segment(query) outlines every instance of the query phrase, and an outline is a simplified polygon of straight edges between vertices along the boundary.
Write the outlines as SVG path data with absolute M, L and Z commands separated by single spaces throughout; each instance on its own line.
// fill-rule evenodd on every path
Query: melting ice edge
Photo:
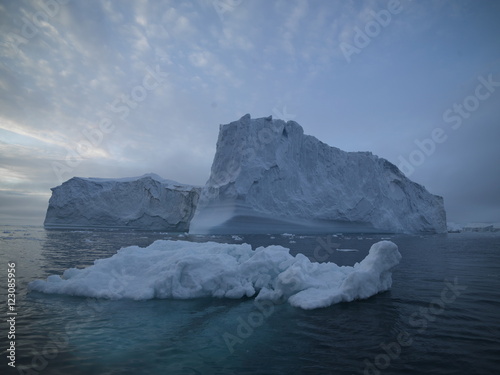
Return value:
M 123 248 L 111 257 L 94 261 L 94 265 L 81 269 L 72 268 L 65 270 L 62 276 L 53 275 L 44 280 L 36 280 L 29 283 L 28 290 L 46 293 L 100 298 L 145 300 L 156 298 L 186 299 L 207 297 L 226 298 L 254 297 L 258 300 L 288 301 L 291 305 L 305 309 L 326 307 L 336 303 L 364 299 L 389 289 L 392 284 L 392 269 L 400 263 L 401 255 L 396 244 L 389 241 L 381 241 L 372 245 L 367 256 L 353 266 L 339 266 L 333 262 L 323 263 L 311 262 L 303 253 L 292 256 L 287 248 L 275 245 L 254 249 L 248 244 L 195 243 L 186 241 L 159 240 L 144 248 L 133 246 Z

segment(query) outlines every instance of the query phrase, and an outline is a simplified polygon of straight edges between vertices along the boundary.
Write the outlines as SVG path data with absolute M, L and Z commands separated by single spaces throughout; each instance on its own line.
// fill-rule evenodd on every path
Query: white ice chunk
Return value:
M 65 271 L 62 277 L 53 275 L 44 280 L 35 280 L 28 285 L 30 290 L 49 293 L 113 299 L 129 299 L 142 300 L 156 298 L 177 298 L 182 299 L 206 297 L 233 298 L 252 297 L 275 301 L 284 299 L 294 306 L 306 309 L 324 307 L 340 302 L 366 298 L 390 288 L 392 283 L 391 270 L 399 263 L 401 256 L 396 245 L 388 241 L 382 241 L 373 245 L 364 260 L 352 266 L 339 266 L 334 263 L 314 263 L 301 253 L 293 257 L 286 248 L 279 246 L 260 247 L 253 251 L 248 244 L 195 243 L 184 241 L 171 241 L 159 240 L 144 249 L 136 246 L 123 248 L 110 258 L 96 260 L 93 265 L 84 269 L 71 268 Z

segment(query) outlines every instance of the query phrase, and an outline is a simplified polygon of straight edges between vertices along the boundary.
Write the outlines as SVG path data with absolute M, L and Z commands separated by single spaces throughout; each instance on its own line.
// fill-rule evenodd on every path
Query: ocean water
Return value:
M 2 306 L 0 374 L 9 374 L 226 374 L 500 374 L 500 233 L 467 233 L 419 236 L 391 235 L 286 236 L 280 235 L 194 236 L 154 232 L 126 231 L 46 230 L 42 227 L 0 226 L 0 293 Z M 122 247 L 132 245 L 147 246 L 159 238 L 202 242 L 249 243 L 253 247 L 276 244 L 290 248 L 292 254 L 302 253 L 316 261 L 330 261 L 342 265 L 352 265 L 365 257 L 371 245 L 382 239 L 389 239 L 397 244 L 403 257 L 399 266 L 394 270 L 392 289 L 365 300 L 337 304 L 324 309 L 302 310 L 286 303 L 258 306 L 252 298 L 238 300 L 222 299 L 115 301 L 27 292 L 27 283 L 61 273 L 67 268 L 89 266 L 96 259 L 109 257 Z M 9 262 L 16 262 L 15 368 L 8 366 L 9 340 L 7 271 Z

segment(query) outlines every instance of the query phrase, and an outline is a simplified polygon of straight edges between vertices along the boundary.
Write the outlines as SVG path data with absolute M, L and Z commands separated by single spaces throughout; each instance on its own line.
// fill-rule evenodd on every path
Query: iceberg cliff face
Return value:
M 199 197 L 200 188 L 181 184 L 174 181 L 166 180 L 154 174 L 149 174 L 140 177 L 116 179 L 86 178 L 75 177 L 52 189 L 52 194 L 44 223 L 45 227 L 89 227 L 130 228 L 150 230 L 181 231 L 187 231 Z
M 199 203 L 190 228 L 190 233 L 268 233 L 297 232 L 308 233 L 337 231 L 346 232 L 446 232 L 446 217 L 442 198 L 431 194 L 422 186 L 406 178 L 395 165 L 368 152 L 345 152 L 337 148 L 329 146 L 312 136 L 304 135 L 302 127 L 294 121 L 273 120 L 269 118 L 250 119 L 250 115 L 244 115 L 240 120 L 221 126 L 210 178 L 202 190 Z

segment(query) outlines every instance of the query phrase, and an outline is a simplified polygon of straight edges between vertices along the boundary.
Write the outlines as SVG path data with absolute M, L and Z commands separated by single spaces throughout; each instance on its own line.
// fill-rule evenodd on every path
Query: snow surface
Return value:
M 116 179 L 90 178 L 75 177 L 52 189 L 52 194 L 44 223 L 45 227 L 88 227 L 129 228 L 153 230 L 178 231 L 187 231 L 199 197 L 200 188 L 164 179 L 155 174 L 147 174 L 142 176 Z
M 302 127 L 294 121 L 273 120 L 272 117 L 253 119 L 246 115 L 239 120 L 220 127 L 216 153 L 211 171 L 211 176 L 202 190 L 198 206 L 190 227 L 190 233 L 266 233 L 369 232 L 446 232 L 446 217 L 442 197 L 430 194 L 424 187 L 410 180 L 393 164 L 368 152 L 345 152 L 337 148 L 329 146 L 312 136 L 304 135 Z
M 340 302 L 367 298 L 390 288 L 392 283 L 391 269 L 399 263 L 401 256 L 396 245 L 388 240 L 373 244 L 366 258 L 353 266 L 339 266 L 334 263 L 314 263 L 301 253 L 293 257 L 286 248 L 279 246 L 260 247 L 253 251 L 248 244 L 195 243 L 184 241 L 171 241 L 159 240 L 145 248 L 134 246 L 123 248 L 110 258 L 96 260 L 92 266 L 84 269 L 71 268 L 65 271 L 62 277 L 53 275 L 44 280 L 30 281 L 28 288 L 33 291 L 100 298 L 142 300 L 156 298 L 174 298 L 183 299 L 207 297 L 230 298 L 254 297 L 258 300 L 288 301 L 291 305 L 305 309 L 325 307 Z

